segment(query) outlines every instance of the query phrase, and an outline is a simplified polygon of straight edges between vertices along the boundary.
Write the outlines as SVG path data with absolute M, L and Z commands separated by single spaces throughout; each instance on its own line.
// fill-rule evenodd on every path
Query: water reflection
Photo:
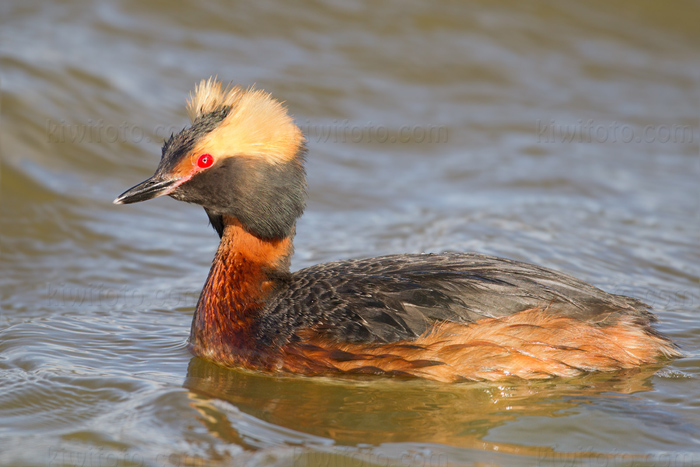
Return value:
M 500 384 L 470 383 L 452 385 L 425 381 L 378 378 L 364 379 L 336 379 L 297 377 L 277 377 L 223 368 L 194 357 L 190 362 L 184 386 L 204 401 L 214 398 L 229 402 L 242 412 L 270 424 L 318 437 L 329 438 L 342 445 L 356 445 L 370 441 L 375 445 L 386 443 L 437 443 L 462 447 L 522 451 L 523 445 L 489 442 L 484 439 L 494 428 L 527 416 L 554 417 L 602 395 L 610 397 L 611 393 L 630 394 L 652 390 L 651 378 L 660 367 L 654 366 L 607 374 L 591 374 L 576 378 L 537 382 L 518 381 Z M 201 409 L 201 422 L 213 433 L 225 440 L 239 444 L 250 434 L 225 422 L 225 417 L 212 417 L 211 409 Z

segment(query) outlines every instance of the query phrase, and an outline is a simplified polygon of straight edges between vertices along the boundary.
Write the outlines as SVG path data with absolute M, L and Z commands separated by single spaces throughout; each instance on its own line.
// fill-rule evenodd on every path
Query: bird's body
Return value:
M 188 107 L 194 124 L 166 142 L 160 166 L 152 178 L 124 193 L 115 203 L 130 203 L 168 194 L 174 198 L 203 205 L 222 240 L 193 317 L 190 345 L 194 354 L 226 366 L 314 375 L 346 373 L 367 373 L 421 377 L 443 381 L 492 380 L 514 377 L 529 379 L 576 375 L 586 371 L 612 371 L 646 364 L 679 354 L 674 345 L 650 326 L 656 320 L 645 304 L 632 298 L 610 294 L 567 275 L 525 263 L 476 254 L 400 255 L 322 264 L 291 273 L 289 269 L 295 221 L 303 213 L 305 188 L 303 136 L 281 105 L 264 92 L 222 88 L 219 82 L 202 81 Z

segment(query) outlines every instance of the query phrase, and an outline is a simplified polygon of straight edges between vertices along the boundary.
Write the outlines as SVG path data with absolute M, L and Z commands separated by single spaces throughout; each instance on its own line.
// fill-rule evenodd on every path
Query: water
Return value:
M 223 2 L 101 1 L 70 0 L 54 4 L 28 0 L 4 2 L 0 8 L 1 105 L 2 129 L 0 283 L 0 462 L 4 465 L 136 466 L 233 465 L 257 466 L 636 465 L 700 465 L 700 215 L 698 2 L 623 2 L 446 2 L 434 5 L 417 2 L 260 2 L 233 6 Z M 111 205 L 114 196 L 153 173 L 163 138 L 187 124 L 183 101 L 195 82 L 212 75 L 265 89 L 284 100 L 309 138 L 309 206 L 298 226 L 294 269 L 329 260 L 403 252 L 476 251 L 533 262 L 568 272 L 609 291 L 633 295 L 652 304 L 660 318 L 659 328 L 681 345 L 687 357 L 662 366 L 623 373 L 535 383 L 447 385 L 421 381 L 276 377 L 223 369 L 191 357 L 185 347 L 192 312 L 218 241 L 201 208 L 163 199 L 127 207 Z

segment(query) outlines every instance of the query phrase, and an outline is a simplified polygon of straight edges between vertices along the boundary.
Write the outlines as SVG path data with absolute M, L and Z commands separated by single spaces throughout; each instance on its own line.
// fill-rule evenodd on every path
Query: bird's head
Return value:
M 245 90 L 237 86 L 223 88 L 221 82 L 209 79 L 198 84 L 188 102 L 187 110 L 192 122 L 191 126 L 172 136 L 163 145 L 160 164 L 152 177 L 128 190 L 114 200 L 114 204 L 128 204 L 168 195 L 175 199 L 202 205 L 221 236 L 223 229 L 223 216 L 233 217 L 250 233 L 262 239 L 280 239 L 292 235 L 296 220 L 303 212 L 305 205 L 306 184 L 303 164 L 305 152 L 304 136 L 282 104 L 262 90 Z

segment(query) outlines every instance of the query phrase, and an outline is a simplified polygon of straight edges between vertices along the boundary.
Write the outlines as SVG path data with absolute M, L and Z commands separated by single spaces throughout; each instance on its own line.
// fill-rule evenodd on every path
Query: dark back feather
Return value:
M 270 298 L 260 321 L 259 337 L 262 343 L 279 345 L 295 340 L 296 332 L 311 327 L 325 337 L 343 342 L 387 343 L 415 339 L 440 321 L 470 323 L 481 319 L 502 317 L 536 307 L 546 308 L 555 314 L 576 318 L 591 324 L 606 326 L 615 324 L 621 316 L 630 316 L 641 325 L 647 326 L 655 320 L 647 305 L 633 298 L 607 293 L 574 277 L 545 268 L 517 261 L 477 254 L 449 254 L 395 255 L 368 259 L 332 262 L 311 267 L 292 274 L 291 279 Z

